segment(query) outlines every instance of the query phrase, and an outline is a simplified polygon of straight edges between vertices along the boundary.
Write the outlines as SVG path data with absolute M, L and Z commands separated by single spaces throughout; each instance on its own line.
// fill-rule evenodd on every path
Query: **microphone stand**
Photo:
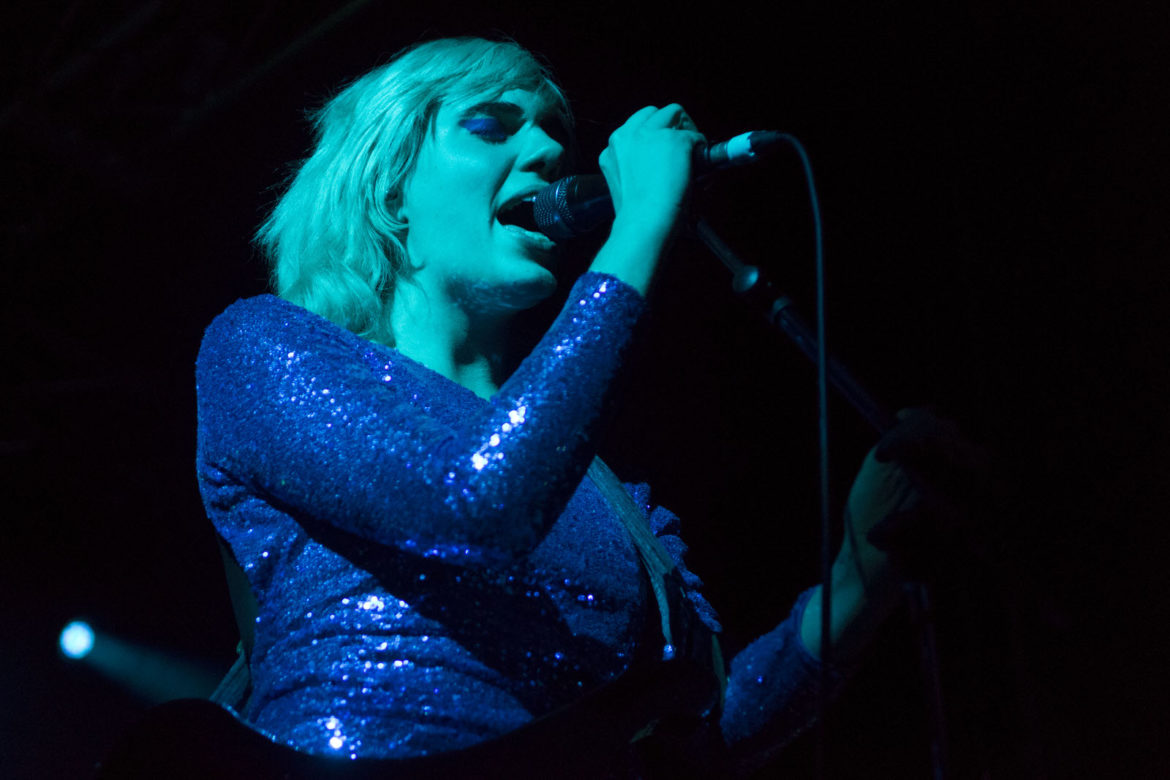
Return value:
M 796 311 L 789 296 L 777 291 L 756 267 L 745 263 L 729 248 L 703 219 L 699 218 L 691 225 L 695 234 L 732 274 L 732 290 L 758 306 L 770 324 L 788 336 L 809 359 L 816 362 L 818 349 L 816 336 Z M 944 780 L 947 776 L 947 731 L 943 704 L 931 592 L 929 586 L 920 582 L 908 582 L 904 585 L 912 620 L 919 630 L 920 664 L 931 737 L 931 760 L 933 780 Z M 843 364 L 830 356 L 826 359 L 826 373 L 829 382 L 880 436 L 891 430 L 897 418 L 865 390 L 852 376 Z M 919 477 L 909 474 L 913 483 L 924 490 L 930 490 Z

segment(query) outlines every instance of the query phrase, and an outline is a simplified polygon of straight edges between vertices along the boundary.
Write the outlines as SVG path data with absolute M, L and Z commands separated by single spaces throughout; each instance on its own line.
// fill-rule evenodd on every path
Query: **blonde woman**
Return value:
M 273 267 L 274 294 L 236 302 L 209 326 L 198 360 L 199 427 L 198 476 L 209 515 L 242 570 L 258 606 L 250 659 L 252 693 L 239 715 L 253 728 L 304 753 L 353 759 L 455 755 L 520 733 L 592 699 L 635 669 L 652 669 L 703 641 L 663 648 L 663 625 L 687 625 L 688 636 L 716 634 L 719 624 L 683 561 L 676 517 L 651 503 L 645 487 L 629 488 L 638 513 L 670 558 L 682 598 L 665 599 L 649 583 L 639 550 L 613 502 L 585 475 L 645 296 L 683 208 L 693 149 L 705 141 L 681 106 L 645 107 L 614 132 L 600 160 L 617 213 L 609 235 L 540 343 L 513 371 L 503 358 L 514 316 L 552 295 L 559 270 L 553 243 L 533 229 L 524 202 L 561 173 L 572 128 L 561 90 L 532 55 L 510 42 L 449 38 L 415 46 L 341 90 L 316 116 L 316 142 L 258 235 Z M 700 746 L 710 771 L 766 754 L 811 720 L 818 681 L 820 590 L 803 593 L 789 618 L 727 663 L 704 654 L 696 707 L 648 714 L 636 735 L 673 720 L 676 745 Z M 861 547 L 842 550 L 832 631 L 846 662 L 892 606 L 894 589 L 883 556 L 864 542 L 866 529 L 909 498 L 904 479 L 870 460 L 870 499 L 853 511 Z M 597 718 L 552 770 L 538 740 L 522 767 L 559 777 L 588 756 L 618 774 L 647 771 L 632 733 L 614 738 Z M 855 575 L 862 557 L 873 579 L 867 592 Z

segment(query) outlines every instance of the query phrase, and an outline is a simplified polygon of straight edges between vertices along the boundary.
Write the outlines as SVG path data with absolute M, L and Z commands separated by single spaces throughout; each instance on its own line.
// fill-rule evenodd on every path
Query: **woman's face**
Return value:
M 400 215 L 407 221 L 406 248 L 415 283 L 470 311 L 495 312 L 528 308 L 548 296 L 556 288 L 552 268 L 554 243 L 542 235 L 498 220 L 501 209 L 539 190 L 556 176 L 565 149 L 557 139 L 559 124 L 555 108 L 529 90 L 511 90 L 496 98 L 474 98 L 441 106 L 432 131 L 423 143 L 413 172 L 403 190 Z

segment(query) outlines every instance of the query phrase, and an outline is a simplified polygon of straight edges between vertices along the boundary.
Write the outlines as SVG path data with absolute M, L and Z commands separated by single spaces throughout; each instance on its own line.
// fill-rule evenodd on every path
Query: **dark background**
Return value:
M 644 4 L 400 3 L 83 2 L 42 2 L 6 12 L 0 132 L 4 158 L 2 427 L 4 640 L 0 641 L 0 762 L 7 777 L 79 777 L 150 705 L 109 678 L 57 655 L 58 630 L 81 615 L 103 632 L 223 671 L 234 658 L 235 631 L 217 552 L 195 485 L 193 363 L 202 329 L 231 300 L 264 291 L 265 269 L 248 242 L 288 164 L 306 153 L 309 137 L 301 112 L 411 41 L 448 34 L 504 34 L 547 56 L 575 105 L 583 158 L 590 162 L 622 119 L 642 104 L 680 101 L 712 139 L 759 127 L 795 133 L 810 151 L 824 214 L 830 348 L 881 398 L 896 406 L 934 402 L 995 454 L 997 494 L 939 578 L 937 623 L 956 777 L 1148 776 L 1169 771 L 1164 655 L 1167 368 L 1167 40 L 1169 13 L 1161 3 L 989 2 L 956 4 L 804 2 L 698 11 Z M 653 482 L 658 500 L 677 511 L 734 649 L 773 625 L 817 572 L 814 370 L 735 300 L 716 261 L 681 241 L 656 293 L 652 325 L 605 452 L 623 475 Z M 892 621 L 829 723 L 830 777 L 929 777 L 926 729 L 912 632 L 904 615 Z M 767 271 L 812 317 L 813 261 L 805 183 L 794 157 L 783 153 L 764 165 L 728 176 L 698 200 L 726 241 Z M 833 406 L 833 469 L 839 498 L 872 438 L 846 407 Z M 763 775 L 810 776 L 814 742 L 803 737 Z

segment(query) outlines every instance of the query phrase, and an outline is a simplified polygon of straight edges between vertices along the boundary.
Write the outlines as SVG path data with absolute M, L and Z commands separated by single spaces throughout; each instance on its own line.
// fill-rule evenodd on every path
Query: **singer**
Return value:
M 470 755 L 469 777 L 509 770 L 539 776 L 651 775 L 659 771 L 717 776 L 757 764 L 812 721 L 821 674 L 820 587 L 804 592 L 776 628 L 730 658 L 719 656 L 717 618 L 684 560 L 679 519 L 654 503 L 644 485 L 624 486 L 639 522 L 672 571 L 656 578 L 618 500 L 605 490 L 604 469 L 591 468 L 614 385 L 687 194 L 692 154 L 705 140 L 680 105 L 641 108 L 614 132 L 599 159 L 616 213 L 609 235 L 539 343 L 518 365 L 508 364 L 506 347 L 516 315 L 552 295 L 560 268 L 553 242 L 524 222 L 517 207 L 561 174 L 573 125 L 563 93 L 533 56 L 513 43 L 461 37 L 418 44 L 346 86 L 315 115 L 315 143 L 257 235 L 271 265 L 274 294 L 234 302 L 208 327 L 198 358 L 198 480 L 210 520 L 246 578 L 257 612 L 247 623 L 251 695 L 231 706 L 250 728 L 306 754 L 358 761 Z M 874 525 L 917 500 L 896 464 L 870 455 L 848 501 L 851 530 L 834 568 L 831 683 L 839 686 L 898 597 L 898 575 L 865 535 Z M 605 703 L 607 693 L 640 676 L 645 697 Z M 618 713 L 636 720 L 624 734 Z

